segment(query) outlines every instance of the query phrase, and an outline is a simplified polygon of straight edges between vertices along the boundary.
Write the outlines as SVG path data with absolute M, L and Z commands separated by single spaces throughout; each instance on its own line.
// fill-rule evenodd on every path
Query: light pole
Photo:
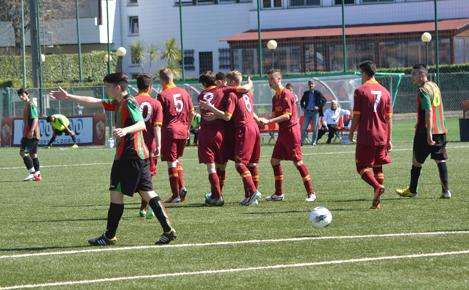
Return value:
M 272 53 L 272 69 L 275 69 L 275 50 L 276 50 L 278 45 L 276 40 L 269 40 L 267 43 L 267 47 Z
M 421 40 L 425 45 L 425 62 L 426 66 L 428 66 L 429 50 L 429 43 L 430 43 L 432 39 L 432 35 L 428 32 L 424 32 L 421 36 Z
M 81 83 L 83 79 L 82 66 L 83 66 L 82 57 L 81 41 L 80 36 L 80 24 L 79 17 L 80 19 L 79 10 L 79 5 L 78 0 L 75 0 L 75 8 L 76 24 L 77 44 L 78 63 L 79 73 L 79 82 Z
M 126 55 L 127 51 L 125 47 L 119 47 L 116 51 L 116 55 L 118 58 L 118 66 L 117 68 L 118 72 L 123 72 L 123 57 Z

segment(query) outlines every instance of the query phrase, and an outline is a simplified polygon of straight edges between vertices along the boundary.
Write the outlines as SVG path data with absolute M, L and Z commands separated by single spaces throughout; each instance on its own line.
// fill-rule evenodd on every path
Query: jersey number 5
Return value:
M 184 105 L 183 101 L 181 99 L 181 94 L 174 94 L 173 97 L 174 105 L 177 113 L 178 113 L 182 112 Z
M 377 112 L 377 108 L 381 100 L 382 94 L 382 92 L 380 91 L 371 91 L 371 92 L 375 97 L 374 106 L 373 111 L 376 112 Z

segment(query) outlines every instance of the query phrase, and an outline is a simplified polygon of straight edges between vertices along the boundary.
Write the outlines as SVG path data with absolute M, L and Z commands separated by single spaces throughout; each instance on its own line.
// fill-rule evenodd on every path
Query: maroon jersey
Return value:
M 145 122 L 146 128 L 143 135 L 144 137 L 145 143 L 150 151 L 156 151 L 155 134 L 154 127 L 162 125 L 163 117 L 163 113 L 161 103 L 157 100 L 153 98 L 149 95 L 145 93 L 141 93 L 143 94 L 138 94 L 135 98 L 142 112 L 142 115 Z
M 245 94 L 240 93 L 234 94 L 236 93 L 229 93 L 227 100 L 227 105 L 226 112 L 229 116 L 233 116 L 233 120 L 235 128 L 239 127 L 253 124 L 257 126 L 253 116 L 254 112 L 254 108 L 253 95 L 250 93 L 243 93 Z
M 295 103 L 295 97 L 293 93 L 289 90 L 285 88 L 281 90 L 277 91 L 272 100 L 272 112 L 274 118 L 283 115 L 287 114 L 291 117 L 289 120 L 279 123 L 279 132 L 284 131 L 298 124 L 298 120 L 297 109 Z
M 392 108 L 390 95 L 388 91 L 376 81 L 370 80 L 365 83 L 356 89 L 354 95 L 354 105 L 353 114 L 361 116 L 358 126 L 357 144 L 373 146 L 382 146 L 388 144 L 388 119 L 392 114 Z
M 190 116 L 191 112 L 194 110 L 191 97 L 186 90 L 173 85 L 167 87 L 160 93 L 158 97 L 163 109 L 163 116 L 162 135 L 174 139 L 188 139 L 188 131 L 191 123 Z
M 200 93 L 198 97 L 198 101 L 204 101 L 211 104 L 219 110 L 224 111 L 226 106 L 226 102 L 224 100 L 224 94 L 223 89 L 214 86 L 206 89 Z M 201 124 L 201 130 L 209 129 L 212 130 L 220 130 L 224 128 L 225 124 L 224 120 L 219 119 L 212 121 L 206 121 L 203 117 L 200 126 Z M 202 109 L 201 112 L 202 116 L 203 116 L 210 112 Z

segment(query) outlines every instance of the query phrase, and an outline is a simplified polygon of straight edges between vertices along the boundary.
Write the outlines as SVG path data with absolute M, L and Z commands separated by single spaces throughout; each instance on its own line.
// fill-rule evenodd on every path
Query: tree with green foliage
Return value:
M 165 42 L 165 47 L 162 53 L 162 57 L 161 58 L 166 61 L 166 63 L 167 67 L 171 69 L 175 75 L 176 75 L 178 79 L 181 73 L 181 64 L 182 56 L 181 51 L 178 46 L 176 41 L 173 37 Z
M 152 69 L 152 64 L 156 62 L 158 62 L 157 61 L 159 57 L 159 53 L 158 48 L 152 45 L 148 48 L 149 60 L 149 70 L 151 73 Z
M 138 64 L 140 67 L 140 72 L 143 72 L 143 61 L 145 57 L 145 48 L 142 42 L 140 41 L 135 41 L 131 46 L 131 62 L 134 64 Z

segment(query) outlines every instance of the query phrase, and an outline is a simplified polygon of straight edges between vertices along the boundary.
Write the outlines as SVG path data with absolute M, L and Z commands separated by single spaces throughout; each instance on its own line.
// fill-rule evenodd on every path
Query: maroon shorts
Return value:
M 374 146 L 358 144 L 356 146 L 356 155 L 355 155 L 357 171 L 360 171 L 366 168 L 374 167 L 383 165 L 391 163 L 391 159 L 388 154 L 388 150 L 387 146 Z
M 239 162 L 247 165 L 250 163 L 258 163 L 260 158 L 260 133 L 257 124 L 249 124 L 235 129 L 235 135 L 234 156 L 235 162 Z
M 234 138 L 235 133 L 235 129 L 229 126 L 225 129 L 225 132 L 223 137 L 222 150 L 223 160 L 222 164 L 227 162 L 230 160 L 234 161 L 235 137 Z
M 272 154 L 272 158 L 282 160 L 290 160 L 296 162 L 302 160 L 301 137 L 300 128 L 299 130 L 299 125 L 294 125 L 293 127 L 279 131 L 278 137 Z
M 207 164 L 210 163 L 215 163 L 220 164 L 224 163 L 224 155 L 222 150 L 223 138 L 223 132 L 219 130 L 212 130 L 208 128 L 206 129 L 202 129 L 199 131 L 198 142 L 198 153 L 199 163 Z
M 174 139 L 170 137 L 165 137 L 167 138 L 162 138 L 161 151 L 161 157 L 162 161 L 170 162 L 174 162 L 175 161 L 182 156 L 183 156 L 184 149 L 187 141 L 186 139 Z

